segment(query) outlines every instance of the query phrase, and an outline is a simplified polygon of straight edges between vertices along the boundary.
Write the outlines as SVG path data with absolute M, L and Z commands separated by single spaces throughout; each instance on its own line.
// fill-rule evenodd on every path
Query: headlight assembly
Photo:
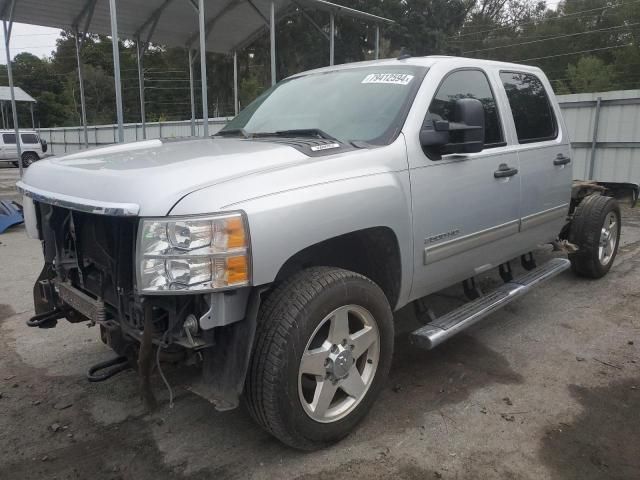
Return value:
M 243 213 L 234 213 L 204 216 L 155 218 L 143 219 L 139 228 L 137 251 L 137 286 L 140 293 L 152 294 L 188 292 L 202 292 L 248 285 L 250 281 L 249 239 L 247 224 Z

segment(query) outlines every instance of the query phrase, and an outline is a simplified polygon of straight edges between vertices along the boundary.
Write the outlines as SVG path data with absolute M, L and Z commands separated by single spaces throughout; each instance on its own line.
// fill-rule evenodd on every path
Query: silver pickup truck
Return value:
M 385 383 L 394 348 L 394 311 L 413 302 L 423 325 L 410 336 L 418 347 L 432 348 L 570 266 L 576 274 L 598 279 L 611 268 L 619 243 L 621 219 L 618 204 L 596 183 L 572 181 L 571 153 L 566 127 L 548 80 L 538 68 L 466 58 L 406 57 L 325 68 L 291 76 L 264 93 L 212 138 L 156 140 L 107 147 L 36 162 L 17 185 L 24 195 L 27 232 L 43 242 L 44 267 L 34 287 L 35 316 L 27 322 L 31 327 L 52 328 L 60 318 L 99 325 L 102 339 L 120 356 L 90 369 L 89 380 L 100 381 L 131 365 L 138 369 L 147 405 L 154 406 L 151 372 L 157 369 L 171 391 L 162 363 L 188 365 L 199 374 L 188 381 L 189 388 L 222 410 L 236 407 L 243 397 L 255 421 L 289 446 L 309 451 L 345 437 L 365 415 Z M 435 316 L 423 297 L 461 281 L 469 300 L 463 307 Z M 504 282 L 494 291 L 481 292 L 473 277 L 496 268 Z M 568 253 L 537 266 L 532 252 L 548 243 Z

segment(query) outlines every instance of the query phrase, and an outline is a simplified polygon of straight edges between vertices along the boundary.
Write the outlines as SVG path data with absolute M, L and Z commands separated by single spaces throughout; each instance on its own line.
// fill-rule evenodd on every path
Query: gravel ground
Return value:
M 99 340 L 97 329 L 61 321 L 55 330 L 28 329 L 24 322 L 32 313 L 31 287 L 42 265 L 39 242 L 27 239 L 21 226 L 0 235 L 0 479 L 50 479 L 269 478 L 323 479 L 344 476 L 349 478 L 452 479 L 640 479 L 640 238 L 640 210 L 624 209 L 622 248 L 610 274 L 600 281 L 586 281 L 565 273 L 433 351 L 422 351 L 409 344 L 406 333 L 416 325 L 409 308 L 397 313 L 398 331 L 395 361 L 386 388 L 365 421 L 348 439 L 331 448 L 306 455 L 285 447 L 254 425 L 244 410 L 216 413 L 207 402 L 181 388 L 179 371 L 169 372 L 177 398 L 171 409 L 161 382 L 155 378 L 155 389 L 162 404 L 152 415 L 142 409 L 135 373 L 125 372 L 104 383 L 90 384 L 83 377 L 89 366 L 112 355 Z M 455 287 L 431 298 L 437 312 L 462 301 L 462 289 Z M 17 169 L 0 169 L 0 198 L 12 198 Z M 550 255 L 543 250 L 538 259 Z

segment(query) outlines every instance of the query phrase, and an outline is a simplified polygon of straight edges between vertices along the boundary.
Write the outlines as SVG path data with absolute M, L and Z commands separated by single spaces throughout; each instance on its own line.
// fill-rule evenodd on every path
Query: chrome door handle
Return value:
M 517 174 L 518 173 L 518 169 L 516 168 L 510 167 L 505 163 L 501 163 L 503 164 L 500 164 L 498 169 L 494 173 L 494 178 L 501 178 L 510 177 Z
M 554 159 L 553 163 L 555 166 L 559 166 L 568 164 L 571 162 L 571 158 L 562 154 L 558 154 L 556 158 L 557 159 Z

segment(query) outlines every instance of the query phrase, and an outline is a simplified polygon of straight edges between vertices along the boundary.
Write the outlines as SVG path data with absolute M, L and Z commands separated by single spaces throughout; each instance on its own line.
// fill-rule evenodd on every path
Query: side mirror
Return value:
M 484 146 L 485 130 L 485 118 L 483 105 L 479 100 L 471 98 L 461 98 L 454 103 L 453 121 L 435 120 L 427 119 L 419 134 L 421 144 L 424 148 L 432 151 L 438 155 L 457 153 L 474 153 L 482 151 Z

